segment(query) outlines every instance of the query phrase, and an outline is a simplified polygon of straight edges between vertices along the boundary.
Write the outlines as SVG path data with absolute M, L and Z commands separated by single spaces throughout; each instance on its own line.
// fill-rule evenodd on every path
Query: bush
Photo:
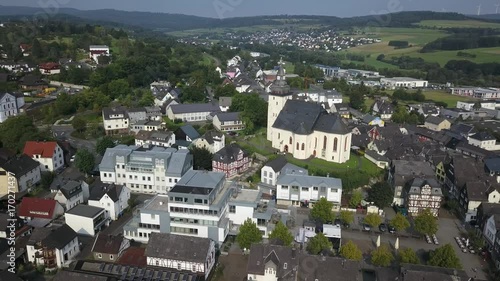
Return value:
M 392 46 L 396 48 L 405 48 L 409 47 L 409 45 L 408 41 L 404 41 L 394 40 L 393 41 L 389 41 L 388 45 L 391 46 Z

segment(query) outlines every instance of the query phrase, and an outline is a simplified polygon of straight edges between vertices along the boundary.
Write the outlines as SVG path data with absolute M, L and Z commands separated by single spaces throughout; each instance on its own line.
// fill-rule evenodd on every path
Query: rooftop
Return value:
M 224 173 L 206 171 L 194 170 L 190 170 L 183 176 L 173 188 L 170 192 L 175 192 L 188 193 L 197 193 L 196 189 L 210 189 L 207 194 L 213 189 L 217 187 L 220 183 L 224 181 L 225 175 Z
M 195 237 L 165 233 L 160 233 L 152 232 L 145 252 L 146 257 L 153 257 L 165 259 L 179 260 L 183 261 L 205 263 L 208 255 L 210 253 L 212 241 L 208 238 Z M 162 244 L 162 247 L 157 246 Z
M 147 200 L 144 204 L 143 210 L 159 211 L 168 211 L 168 202 L 169 198 L 168 195 L 164 195 L 158 194 L 157 195 L 148 201 Z
M 89 218 L 93 218 L 99 214 L 100 213 L 104 211 L 104 209 L 99 207 L 92 206 L 81 204 L 79 204 L 66 212 L 66 214 L 70 214 Z

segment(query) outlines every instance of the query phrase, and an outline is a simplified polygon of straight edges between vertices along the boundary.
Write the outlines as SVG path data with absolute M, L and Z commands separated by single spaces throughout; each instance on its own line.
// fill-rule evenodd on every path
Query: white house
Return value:
M 51 271 L 59 268 L 68 266 L 80 252 L 80 246 L 76 232 L 66 224 L 56 229 L 46 228 L 35 228 L 30 237 L 26 245 L 28 261 L 36 264 L 45 266 L 46 270 Z
M 94 236 L 105 226 L 109 225 L 109 218 L 104 208 L 92 206 L 81 204 L 79 204 L 65 213 L 65 220 L 66 224 L 72 228 L 76 232 L 83 235 Z
M 153 233 L 148 244 L 145 251 L 145 255 L 147 260 L 147 265 L 157 267 L 169 268 L 179 270 L 194 272 L 204 277 L 204 280 L 208 280 L 208 278 L 215 265 L 215 244 L 213 240 L 207 238 L 193 237 L 164 233 Z
M 193 157 L 188 150 L 177 150 L 174 148 L 154 147 L 156 146 L 144 147 L 120 145 L 107 149 L 99 165 L 100 176 L 102 183 L 114 183 L 118 185 L 126 185 L 132 192 L 147 193 L 167 193 L 181 178 L 186 172 L 192 169 L 193 165 Z
M 495 137 L 486 132 L 478 132 L 468 138 L 468 144 L 473 145 L 489 151 L 500 150 L 500 145 L 497 145 L 497 141 Z
M 219 105 L 212 103 L 202 103 L 198 104 L 179 104 L 171 105 L 166 111 L 168 118 L 173 121 L 177 119 L 186 122 L 195 122 L 206 121 L 208 117 L 211 113 L 219 112 L 220 110 Z
M 296 174 L 285 174 L 280 176 L 277 180 L 276 196 L 278 204 L 300 206 L 309 206 L 313 204 L 321 198 L 325 197 L 328 201 L 333 203 L 335 209 L 339 209 L 342 195 L 342 183 L 340 179 L 328 177 L 311 176 Z
M 428 85 L 428 81 L 407 77 L 394 77 L 392 78 L 381 78 L 380 81 L 381 85 L 387 88 L 393 89 L 398 88 L 426 88 Z
M 98 63 L 98 60 L 100 56 L 109 56 L 110 54 L 110 50 L 108 46 L 106 45 L 90 45 L 89 48 L 89 58 L 90 58 L 96 62 L 94 63 Z
M 495 241 L 497 232 L 500 227 L 500 215 L 496 214 L 497 215 L 491 215 L 484 224 L 483 235 L 486 239 L 490 246 L 491 245 L 495 245 Z
M 240 116 L 240 112 L 224 112 L 220 113 L 217 113 L 213 118 L 213 126 L 218 130 L 223 132 L 232 131 L 237 131 L 242 130 L 246 127 L 245 126 Z
M 53 172 L 63 168 L 64 166 L 64 158 L 63 151 L 59 145 L 54 141 L 43 142 L 31 141 L 27 141 L 24 146 L 23 153 L 40 163 L 41 171 L 49 171 Z
M 176 140 L 175 134 L 169 131 L 165 131 L 140 131 L 136 134 L 135 139 L 135 146 L 142 146 L 147 145 L 165 147 L 171 147 L 175 144 Z
M 5 157 L 3 161 L 1 160 L 4 156 L 0 151 L 0 196 L 4 196 L 10 192 L 17 192 L 15 193 L 30 191 L 33 186 L 40 182 L 41 176 L 40 164 L 26 155 L 15 156 L 15 155 Z
M 210 130 L 212 131 L 207 131 L 204 135 L 194 140 L 192 143 L 195 147 L 207 149 L 209 151 L 213 154 L 214 154 L 220 150 L 225 147 L 225 134 L 214 130 Z
M 0 93 L 0 123 L 4 122 L 8 118 L 12 116 L 17 116 L 20 112 L 20 108 L 25 104 L 24 100 L 24 96 L 20 95 L 19 96 L 17 95 L 5 92 L 6 93 Z
M 130 124 L 130 120 L 128 114 L 127 109 L 123 107 L 116 107 L 114 108 L 103 108 L 102 112 L 104 128 L 107 135 L 121 134 L 128 133 L 129 126 Z
M 278 178 L 282 174 L 288 174 L 286 173 L 308 175 L 308 171 L 295 165 L 288 163 L 287 162 L 285 157 L 279 157 L 271 161 L 270 161 L 263 166 L 261 170 L 261 182 L 270 185 L 275 186 Z
M 130 130 L 135 133 L 137 133 L 140 131 L 158 131 L 164 128 L 164 123 L 160 121 L 141 120 L 136 122 L 130 126 L 131 128 Z
M 461 189 L 458 198 L 461 213 L 465 222 L 473 221 L 477 220 L 477 211 L 479 206 L 483 203 L 493 203 L 500 204 L 500 193 L 496 186 L 488 182 L 471 179 L 465 182 L 465 186 Z
M 464 109 L 468 111 L 472 111 L 474 110 L 474 106 L 477 102 L 480 106 L 480 108 L 484 108 L 492 110 L 496 110 L 496 102 L 494 101 L 484 101 L 474 102 L 462 101 L 458 101 L 456 107 L 457 108 L 458 108 Z
M 84 199 L 82 187 L 82 183 L 75 181 L 69 181 L 63 186 L 58 190 L 54 197 L 54 199 L 58 201 L 63 207 L 64 205 L 65 210 L 69 210 L 79 204 L 83 203 Z
M 93 186 L 88 203 L 89 207 L 90 206 L 100 207 L 105 209 L 108 217 L 112 220 L 117 220 L 123 213 L 128 206 L 128 201 L 130 198 L 130 189 L 124 185 L 107 184 L 99 183 Z
M 46 62 L 48 63 L 43 63 L 39 65 L 39 69 L 41 74 L 46 75 L 53 75 L 58 74 L 61 72 L 61 68 L 60 64 L 53 62 Z
M 219 100 L 219 105 L 220 111 L 225 112 L 229 111 L 229 109 L 232 103 L 232 97 L 220 97 Z

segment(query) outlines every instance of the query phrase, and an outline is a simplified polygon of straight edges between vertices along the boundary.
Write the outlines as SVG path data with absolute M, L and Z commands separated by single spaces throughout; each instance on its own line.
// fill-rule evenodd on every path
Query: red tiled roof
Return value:
M 57 201 L 52 199 L 37 198 L 29 197 L 24 197 L 20 203 L 19 212 L 18 216 L 24 217 L 43 218 L 48 219 L 52 219 L 57 205 Z
M 60 67 L 61 66 L 57 63 L 53 62 L 46 62 L 48 63 L 43 63 L 39 65 L 40 70 L 41 69 L 48 70 L 59 69 Z
M 109 53 L 105 50 L 93 50 L 89 52 L 92 54 L 104 54 L 105 52 L 105 54 Z
M 54 154 L 57 144 L 56 142 L 43 142 L 31 141 L 27 141 L 24 146 L 23 153 L 33 158 L 34 155 L 41 155 L 42 158 L 52 158 Z

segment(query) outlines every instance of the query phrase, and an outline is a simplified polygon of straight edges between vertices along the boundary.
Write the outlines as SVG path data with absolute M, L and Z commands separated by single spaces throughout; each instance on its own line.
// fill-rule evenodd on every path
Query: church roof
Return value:
M 318 131 L 335 134 L 346 134 L 350 132 L 338 114 L 328 114 L 320 104 L 307 102 L 299 100 L 288 100 L 278 116 L 272 128 L 275 128 L 290 131 L 297 134 L 306 135 L 310 134 L 314 131 Z

